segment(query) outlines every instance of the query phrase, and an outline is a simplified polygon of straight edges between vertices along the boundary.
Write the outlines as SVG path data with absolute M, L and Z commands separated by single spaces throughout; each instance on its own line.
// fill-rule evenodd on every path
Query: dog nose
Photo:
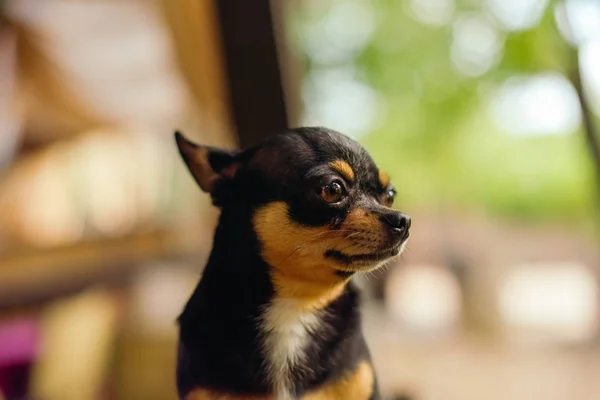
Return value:
M 380 219 L 392 229 L 394 233 L 399 235 L 406 236 L 408 235 L 408 231 L 411 225 L 411 218 L 407 215 L 401 212 L 395 212 L 391 213 L 387 213 L 382 215 Z

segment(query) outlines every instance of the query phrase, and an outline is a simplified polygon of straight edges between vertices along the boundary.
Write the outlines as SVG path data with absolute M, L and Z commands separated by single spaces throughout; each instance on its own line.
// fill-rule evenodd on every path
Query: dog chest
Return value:
M 275 299 L 268 307 L 261 322 L 261 326 L 263 334 L 263 347 L 265 358 L 267 375 L 276 393 L 278 399 L 286 400 L 292 399 L 293 385 L 292 373 L 294 368 L 298 368 L 306 363 L 306 349 L 310 342 L 313 333 L 322 327 L 322 319 L 315 312 L 307 312 L 305 308 L 295 300 L 285 299 Z

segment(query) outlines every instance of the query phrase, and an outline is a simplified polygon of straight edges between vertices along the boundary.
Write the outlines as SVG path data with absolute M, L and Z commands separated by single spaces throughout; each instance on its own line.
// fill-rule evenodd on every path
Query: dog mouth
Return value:
M 347 254 L 334 249 L 327 250 L 324 255 L 326 257 L 334 260 L 341 265 L 351 268 L 371 266 L 378 263 L 388 260 L 400 254 L 404 248 L 406 242 L 404 241 L 389 248 L 370 253 L 356 254 Z

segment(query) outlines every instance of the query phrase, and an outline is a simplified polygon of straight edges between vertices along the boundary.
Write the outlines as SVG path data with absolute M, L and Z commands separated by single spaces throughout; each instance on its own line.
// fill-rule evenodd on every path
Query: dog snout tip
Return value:
M 409 215 L 403 214 L 403 220 L 405 225 L 405 229 L 407 230 L 410 229 L 411 225 L 411 219 Z
M 381 216 L 380 220 L 381 219 L 385 224 L 394 229 L 408 230 L 411 225 L 411 218 L 407 215 L 403 213 L 399 212 L 394 212 L 392 213 L 387 213 Z
M 408 215 L 401 212 L 393 212 L 391 213 L 386 213 L 380 217 L 381 221 L 386 225 L 393 235 L 402 239 L 402 240 L 406 240 L 409 235 L 409 230 L 411 226 L 411 219 Z

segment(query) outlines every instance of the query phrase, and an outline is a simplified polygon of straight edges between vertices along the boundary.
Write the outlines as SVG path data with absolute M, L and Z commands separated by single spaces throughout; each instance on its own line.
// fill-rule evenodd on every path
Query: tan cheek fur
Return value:
M 363 235 L 369 235 L 369 232 L 379 232 L 380 226 L 376 218 L 363 210 L 358 209 L 350 213 L 339 230 L 331 230 L 327 227 L 304 227 L 289 219 L 288 205 L 284 202 L 276 202 L 265 205 L 255 212 L 253 223 L 262 247 L 261 255 L 266 262 L 273 267 L 272 278 L 278 297 L 300 299 L 305 303 L 307 308 L 319 309 L 339 296 L 348 280 L 340 278 L 334 271 L 343 268 L 333 261 L 325 258 L 324 253 L 329 249 L 336 249 L 349 254 L 358 254 L 368 252 L 368 246 L 360 244 L 359 239 L 351 240 L 346 238 L 351 230 L 361 230 Z
M 340 229 L 357 232 L 354 236 L 350 237 L 350 244 L 346 244 L 346 248 L 342 250 L 345 254 L 359 254 L 372 252 L 382 243 L 382 227 L 381 223 L 377 217 L 363 209 L 359 208 L 349 213 Z
M 334 400 L 338 399 L 351 400 L 368 400 L 372 393 L 374 381 L 374 374 L 372 366 L 368 362 L 364 361 L 358 365 L 354 372 L 348 375 L 305 396 L 301 400 Z
M 310 228 L 301 226 L 290 220 L 286 202 L 274 202 L 262 207 L 254 215 L 254 227 L 262 246 L 261 255 L 266 262 L 274 268 L 271 272 L 272 278 L 278 297 L 298 299 L 305 303 L 306 307 L 318 309 L 327 304 L 341 294 L 347 281 L 336 275 L 334 261 L 326 260 L 323 256 L 324 252 L 336 244 L 340 245 L 343 241 L 338 232 L 330 232 L 327 227 Z

